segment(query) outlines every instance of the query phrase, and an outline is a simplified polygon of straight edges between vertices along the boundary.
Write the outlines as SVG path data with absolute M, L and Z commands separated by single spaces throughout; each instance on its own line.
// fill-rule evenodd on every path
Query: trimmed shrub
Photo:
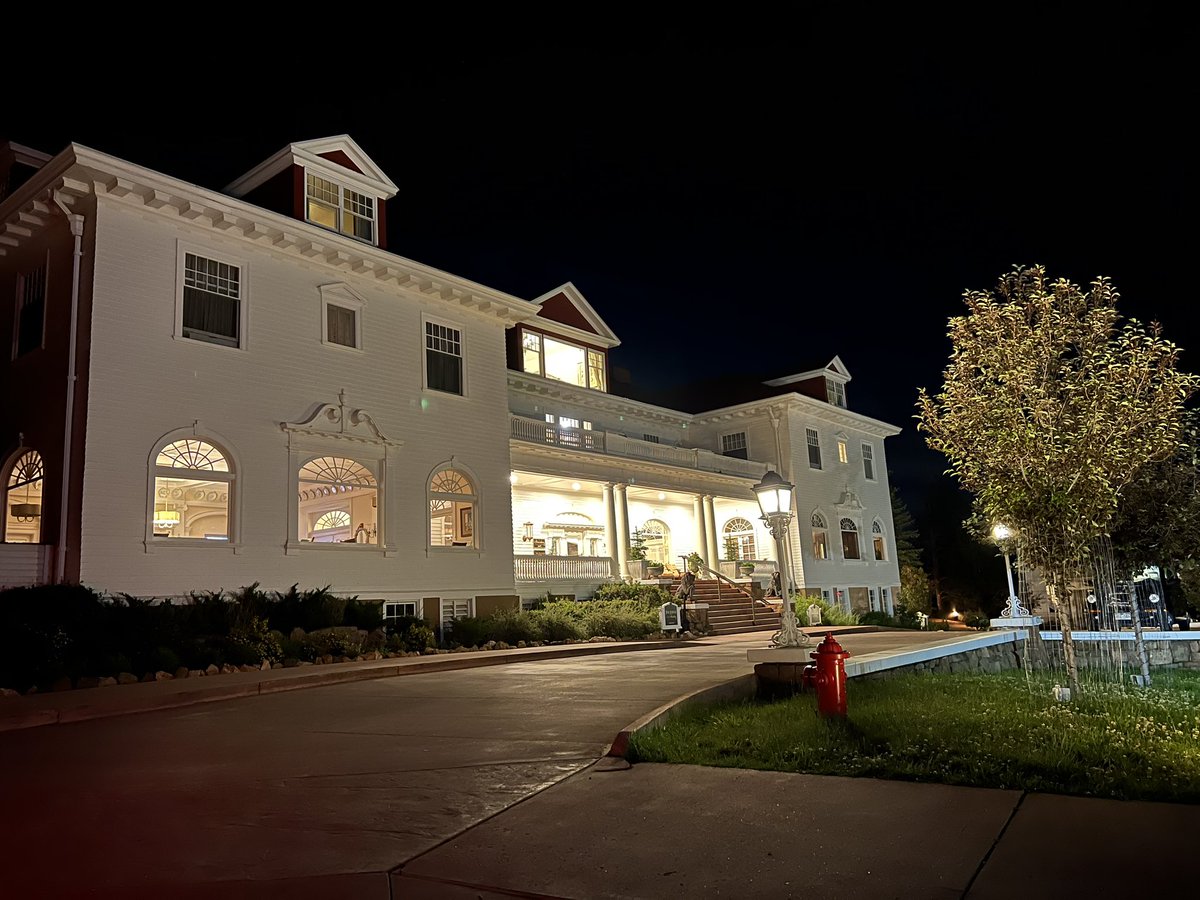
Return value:
M 917 612 L 909 608 L 903 604 L 896 604 L 895 609 L 895 617 L 896 627 L 914 629 L 921 629 L 921 622 Z
M 486 619 L 488 639 L 515 645 L 521 641 L 530 642 L 542 639 L 542 633 L 537 620 L 530 613 L 519 610 L 500 609 Z
M 886 627 L 896 627 L 894 619 L 885 612 L 879 611 L 871 611 L 859 615 L 859 624 Z
M 418 618 L 407 617 L 392 625 L 392 631 L 385 645 L 386 649 L 393 652 L 420 652 L 436 644 L 434 631 L 423 620 Z M 406 623 L 401 627 L 400 622 Z
M 860 620 L 858 615 L 847 612 L 839 606 L 825 601 L 821 598 L 809 596 L 799 596 L 794 599 L 797 618 L 799 623 L 803 626 L 807 625 L 807 612 L 809 607 L 814 604 L 822 608 L 822 624 L 829 625 L 842 625 L 847 626 L 859 624 Z
M 252 616 L 247 624 L 231 631 L 229 639 L 231 658 L 236 656 L 241 660 L 238 664 L 256 664 L 266 660 L 273 662 L 280 660 L 283 656 L 279 641 L 270 630 L 266 620 L 257 616 Z
M 587 635 L 581 618 L 562 608 L 563 604 L 556 603 L 552 606 L 547 606 L 529 613 L 530 618 L 537 626 L 544 641 L 564 641 L 581 639 Z
M 347 600 L 344 613 L 343 624 L 356 627 L 369 632 L 382 627 L 382 601 L 361 601 L 356 597 L 352 597 Z
M 642 608 L 637 601 L 591 602 L 583 613 L 583 623 L 589 637 L 602 636 L 628 640 L 641 638 L 660 630 L 656 606 L 654 609 Z
M 657 609 L 663 604 L 672 600 L 671 594 L 666 590 L 656 585 L 629 584 L 621 582 L 602 585 L 594 592 L 593 601 L 600 602 L 629 602 L 638 604 L 643 607 Z
M 443 642 L 453 646 L 462 646 L 466 647 L 479 646 L 487 642 L 490 628 L 489 621 L 476 617 L 462 617 L 454 620 L 451 626 L 443 635 Z
M 307 644 L 315 655 L 325 655 L 351 657 L 357 656 L 361 652 L 364 635 L 356 629 L 337 627 L 310 633 L 305 636 L 303 643 Z

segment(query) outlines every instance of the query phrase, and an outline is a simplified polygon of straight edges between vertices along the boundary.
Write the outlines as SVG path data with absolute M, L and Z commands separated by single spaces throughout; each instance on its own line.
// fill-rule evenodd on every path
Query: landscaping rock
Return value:
M 143 683 L 149 683 L 155 681 L 154 673 L 148 672 L 141 677 L 140 682 Z
M 113 686 L 119 684 L 116 678 L 109 676 L 99 678 L 98 687 Z
M 264 659 L 261 664 L 260 669 L 264 671 L 271 669 L 271 661 Z
M 174 676 L 175 679 L 184 679 L 188 678 L 190 674 L 189 670 L 185 667 L 181 666 L 175 671 Z
M 365 657 L 362 655 L 358 655 L 353 658 L 353 661 L 358 662 L 360 662 L 365 661 Z
M 85 676 L 79 678 L 76 687 L 79 689 L 94 688 L 99 686 L 100 679 L 96 677 Z
M 160 670 L 155 673 L 154 678 L 155 681 L 160 681 L 173 680 L 173 674 Z
M 311 661 L 300 660 L 298 665 L 302 667 L 307 666 L 311 666 L 315 664 Z
M 283 668 L 283 663 L 281 662 L 273 662 L 271 668 L 274 669 L 278 669 Z
M 121 672 L 117 677 L 117 682 L 122 685 L 126 685 L 139 682 L 137 676 L 127 672 Z
M 55 692 L 68 691 L 72 689 L 73 685 L 71 680 L 68 676 L 64 676 L 54 682 L 51 687 L 51 690 Z
M 247 672 L 260 671 L 257 667 L 252 666 L 248 664 L 243 664 L 238 667 L 238 671 L 243 672 L 243 673 Z
M 232 674 L 238 671 L 232 664 L 226 663 L 221 666 L 220 670 L 221 674 Z
M 205 669 L 205 674 L 209 676 L 214 676 L 220 674 L 220 669 L 214 664 L 209 664 Z
M 525 641 L 520 639 L 516 645 L 518 649 L 523 649 L 527 646 Z
M 326 654 L 321 657 L 321 661 L 325 664 L 331 664 L 334 662 L 334 658 L 331 654 Z
M 510 645 L 503 641 L 499 641 L 496 645 L 498 649 L 502 650 L 506 650 L 511 649 Z
M 19 692 L 15 690 L 8 688 L 0 688 L 0 698 L 11 697 L 17 697 L 21 696 Z
M 304 629 L 296 626 L 291 632 L 289 636 L 291 641 L 299 642 L 304 640 L 306 633 Z
M 204 670 L 200 669 L 194 669 L 188 671 L 188 677 L 192 678 L 196 678 L 203 677 L 205 674 Z
M 497 645 L 497 642 L 493 640 L 489 640 L 484 644 L 482 649 L 490 651 L 496 649 Z
M 300 665 L 300 660 L 296 658 L 292 657 L 288 657 L 283 660 L 283 667 L 288 668 L 296 667 Z

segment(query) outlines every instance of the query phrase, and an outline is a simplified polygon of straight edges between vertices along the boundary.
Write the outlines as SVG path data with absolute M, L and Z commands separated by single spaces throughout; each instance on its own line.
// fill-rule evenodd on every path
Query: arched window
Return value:
M 191 437 L 166 442 L 158 448 L 154 458 L 152 495 L 148 516 L 149 531 L 154 539 L 188 539 L 222 541 L 230 541 L 231 497 L 235 474 L 227 454 L 207 439 Z
M 651 519 L 646 521 L 640 530 L 644 539 L 644 546 L 647 560 L 652 562 L 667 563 L 671 562 L 671 556 L 670 527 L 664 522 L 657 519 Z
M 754 560 L 758 558 L 753 526 L 750 521 L 742 517 L 733 517 L 724 524 L 723 531 L 726 554 L 729 559 Z M 732 551 L 736 551 L 736 556 L 729 555 Z
M 813 511 L 810 521 L 812 528 L 813 554 L 814 558 L 820 560 L 829 559 L 830 553 L 826 519 L 820 511 Z
M 429 482 L 429 523 L 430 545 L 434 547 L 457 547 L 478 548 L 476 513 L 477 507 L 477 493 L 471 478 L 461 470 L 449 466 L 435 471 Z
M 42 504 L 44 474 L 42 457 L 34 450 L 18 451 L 4 480 L 4 543 L 39 543 L 41 539 Z
M 344 457 L 323 456 L 307 461 L 298 471 L 298 536 L 301 541 L 329 544 L 378 544 L 378 483 L 373 473 L 361 462 Z
M 849 560 L 857 560 L 861 558 L 859 544 L 858 526 L 851 518 L 841 518 L 840 525 L 842 540 L 843 558 Z
M 875 561 L 886 561 L 886 544 L 883 527 L 879 519 L 875 519 L 872 525 L 872 538 Z

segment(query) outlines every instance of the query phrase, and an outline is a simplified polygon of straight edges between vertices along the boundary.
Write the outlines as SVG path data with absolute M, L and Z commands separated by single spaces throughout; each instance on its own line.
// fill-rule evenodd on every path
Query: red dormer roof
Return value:
M 611 349 L 620 344 L 620 340 L 572 283 L 568 282 L 532 300 L 541 307 L 536 319 L 531 323 L 548 332 L 586 343 Z
M 289 144 L 274 155 L 226 187 L 226 193 L 241 198 L 294 164 L 319 171 L 323 169 L 337 180 L 349 184 L 351 188 L 367 195 L 390 199 L 399 189 L 350 136 L 344 134 Z

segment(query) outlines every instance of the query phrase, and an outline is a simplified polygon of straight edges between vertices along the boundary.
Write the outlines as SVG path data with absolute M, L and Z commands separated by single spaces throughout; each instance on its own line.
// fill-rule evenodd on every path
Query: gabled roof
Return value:
M 620 343 L 619 339 L 575 286 L 570 281 L 532 300 L 542 309 L 532 323 L 551 331 L 579 340 L 608 348 L 617 347 Z
M 241 197 L 293 164 L 324 172 L 334 179 L 365 193 L 391 199 L 398 191 L 398 187 L 349 135 L 343 134 L 289 144 L 265 161 L 226 187 L 225 192 L 236 197 Z
M 820 377 L 825 377 L 831 375 L 838 381 L 849 382 L 852 377 L 840 357 L 835 355 L 832 359 L 823 365 L 814 366 L 798 373 L 769 380 L 764 383 L 772 387 L 776 387 Z

